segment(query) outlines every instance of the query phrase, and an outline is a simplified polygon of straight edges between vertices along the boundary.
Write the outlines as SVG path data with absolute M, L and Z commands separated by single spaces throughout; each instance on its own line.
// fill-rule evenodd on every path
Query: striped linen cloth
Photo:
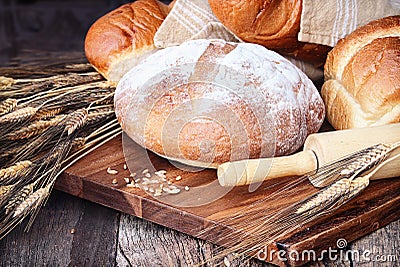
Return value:
M 388 16 L 400 14 L 400 0 L 329 0 L 325 1 L 307 0 L 303 0 L 300 32 L 298 36 L 299 41 L 321 44 L 331 46 L 335 46 L 339 39 L 344 37 L 353 31 L 358 27 L 364 25 L 373 20 Z
M 154 39 L 154 43 L 156 47 L 163 48 L 180 44 L 187 40 L 202 39 L 223 39 L 227 41 L 231 41 L 236 42 L 240 41 L 239 38 L 235 37 L 231 32 L 222 25 L 214 15 L 209 5 L 207 0 L 177 0 L 172 9 L 156 33 Z

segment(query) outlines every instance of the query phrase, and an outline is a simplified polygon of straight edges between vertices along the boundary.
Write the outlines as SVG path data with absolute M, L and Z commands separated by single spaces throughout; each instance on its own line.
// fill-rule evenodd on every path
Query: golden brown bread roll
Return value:
M 374 21 L 357 29 L 345 38 L 340 40 L 335 48 L 329 53 L 325 67 L 325 82 L 321 92 L 327 108 L 327 117 L 330 123 L 337 129 L 356 128 L 400 122 L 400 16 L 393 16 Z
M 302 5 L 302 0 L 262 0 L 252 1 L 242 0 L 238 1 L 230 0 L 223 1 L 217 0 L 209 0 L 209 3 L 215 15 L 227 28 L 244 41 L 260 44 L 270 49 L 275 50 L 283 54 L 297 58 L 312 63 L 317 66 L 323 66 L 327 53 L 330 49 L 330 47 L 316 44 L 304 43 L 298 41 L 297 36 L 300 30 L 300 24 Z
M 221 40 L 195 40 L 186 42 L 179 46 L 167 48 L 156 52 L 126 74 L 119 83 L 115 95 L 115 109 L 116 115 L 124 131 L 137 143 L 158 154 L 190 165 L 216 167 L 219 163 L 243 159 L 284 155 L 298 150 L 309 134 L 318 131 L 324 119 L 324 105 L 318 92 L 307 76 L 282 56 L 259 45 L 248 43 L 228 43 Z
M 117 83 L 126 72 L 145 58 L 156 51 L 153 40 L 155 33 L 163 21 L 169 11 L 169 7 L 156 0 L 139 0 L 132 3 L 126 4 L 112 11 L 100 18 L 90 27 L 85 40 L 85 51 L 87 59 L 96 69 L 100 73 L 108 80 L 112 82 Z

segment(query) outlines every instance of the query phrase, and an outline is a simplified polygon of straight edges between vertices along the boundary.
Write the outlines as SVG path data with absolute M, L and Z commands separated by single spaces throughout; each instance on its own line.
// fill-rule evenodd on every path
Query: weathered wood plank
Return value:
M 349 246 L 352 251 L 357 251 L 356 255 L 359 255 L 359 258 L 355 258 L 352 262 L 356 265 L 361 265 L 366 267 L 383 266 L 400 266 L 400 219 L 383 228 L 379 229 L 367 236 L 358 240 Z M 380 225 L 376 225 L 377 229 Z
M 133 216 L 125 214 L 121 216 L 117 256 L 116 261 L 118 266 L 190 266 L 206 259 L 209 259 L 216 254 L 218 247 L 202 240 L 197 239 L 184 234 Z M 374 255 L 397 255 L 397 262 L 379 263 L 379 266 L 398 266 L 399 262 L 399 252 L 398 248 L 400 227 L 400 220 L 350 244 L 343 250 L 344 254 L 348 251 L 359 251 L 360 255 L 365 251 L 371 252 L 371 257 Z M 377 266 L 377 263 L 358 260 L 344 257 L 340 258 L 340 251 L 331 258 L 337 260 L 329 260 L 329 257 L 325 257 L 322 261 L 306 264 L 305 266 L 315 267 L 358 266 Z M 228 260 L 231 266 L 254 266 L 271 267 L 274 265 L 252 259 L 248 260 L 244 259 L 234 260 L 228 256 Z M 211 262 L 205 266 L 212 266 Z M 214 263 L 222 263 L 219 261 Z
M 119 217 L 119 213 L 96 204 L 73 197 L 58 191 L 53 191 L 47 205 L 42 208 L 33 225 L 29 232 L 24 232 L 24 227 L 26 222 L 20 225 L 4 239 L 0 241 L 0 266 L 112 266 L 115 262 L 116 245 Z M 71 229 L 75 229 L 75 233 L 71 235 Z
M 118 214 L 112 210 L 92 203 L 54 190 L 48 203 L 39 214 L 33 227 L 28 233 L 24 233 L 21 226 L 0 242 L 0 266 L 42 266 L 47 265 L 68 266 L 113 266 L 115 261 L 118 266 L 179 266 L 189 266 L 189 263 L 210 258 L 216 253 L 218 247 L 209 243 L 159 225 L 125 214 L 121 216 L 120 227 Z M 345 250 L 371 251 L 371 255 L 397 255 L 397 262 L 380 263 L 379 266 L 399 266 L 399 248 L 400 219 L 375 232 L 350 244 Z M 319 266 L 329 267 L 346 266 L 377 266 L 377 263 L 361 261 L 361 262 L 345 260 L 325 261 L 306 265 L 314 267 Z M 271 267 L 272 265 L 254 260 L 248 262 L 243 260 L 235 261 L 230 260 L 232 266 L 254 266 Z M 69 232 L 72 228 L 77 229 L 74 235 Z M 112 235 L 106 234 L 111 231 Z
M 208 242 L 191 237 L 187 235 L 156 224 L 144 220 L 127 214 L 121 216 L 117 256 L 116 258 L 117 266 L 192 266 L 210 259 L 215 255 L 218 247 Z M 272 265 L 264 262 L 253 260 L 233 260 L 228 258 L 231 266 L 262 266 L 267 267 Z M 213 264 L 224 263 L 220 260 L 213 262 L 209 262 L 204 266 L 214 266 Z

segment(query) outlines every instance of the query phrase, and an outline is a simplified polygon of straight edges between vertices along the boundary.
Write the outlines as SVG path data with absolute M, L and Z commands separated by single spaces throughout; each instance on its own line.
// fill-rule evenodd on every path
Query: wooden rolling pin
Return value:
M 270 158 L 252 159 L 233 162 L 228 162 L 220 165 L 217 172 L 219 183 L 223 186 L 243 185 L 261 182 L 267 179 L 271 179 L 288 176 L 299 176 L 311 171 L 324 164 L 338 159 L 357 151 L 375 144 L 380 143 L 392 144 L 396 142 L 400 141 L 400 123 L 389 125 L 329 132 L 312 134 L 306 139 L 303 151 L 297 153 L 289 156 Z M 395 160 L 381 168 L 371 179 L 379 179 L 400 176 L 400 160 Z M 398 154 L 399 148 L 393 154 Z

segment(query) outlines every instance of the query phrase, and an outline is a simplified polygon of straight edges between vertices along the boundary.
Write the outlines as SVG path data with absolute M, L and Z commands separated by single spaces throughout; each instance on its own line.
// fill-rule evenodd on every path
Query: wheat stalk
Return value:
M 2 155 L 1 160 L 3 176 L 7 177 L 7 184 L 1 185 L 2 200 L 0 202 L 0 239 L 4 236 L 26 217 L 30 215 L 29 227 L 45 198 L 49 195 L 56 178 L 66 168 L 91 151 L 122 132 L 114 117 L 113 98 L 115 88 L 110 86 L 96 71 L 91 73 L 69 73 L 61 75 L 25 79 L 21 78 L 14 79 L 4 78 L 4 89 L 0 94 L 0 99 L 10 97 L 0 103 L 0 151 Z M 82 71 L 91 65 L 69 64 L 63 68 Z M 9 69 L 4 73 L 32 73 L 35 67 L 26 72 Z M 46 71 L 41 72 L 37 69 L 39 75 L 49 75 Z M 31 163 L 23 168 L 22 162 L 27 162 Z
M 89 111 L 87 119 L 87 122 L 90 123 L 96 122 L 104 119 L 114 115 L 115 114 L 113 106 L 103 106 L 101 107 L 96 107 Z
M 370 147 L 363 149 L 343 158 L 342 158 L 327 165 L 322 167 L 312 174 L 307 175 L 312 184 L 317 187 L 322 187 L 322 186 L 331 184 L 343 178 L 349 177 L 356 176 L 363 172 L 367 171 L 377 165 L 384 160 L 391 150 L 391 146 L 386 144 L 377 144 Z
M 4 76 L 0 76 L 0 91 L 3 90 L 7 89 L 12 86 L 15 82 L 16 81 L 12 78 L 9 78 Z
M 7 168 L 0 169 L 0 184 L 3 185 L 6 183 L 11 181 L 18 177 L 23 173 L 27 171 L 32 165 L 33 163 L 28 160 L 24 160 L 26 161 L 22 161 L 18 162 L 11 166 Z
M 300 214 L 306 212 L 311 212 L 315 209 L 321 210 L 326 207 L 330 204 L 346 194 L 350 189 L 352 181 L 351 179 L 344 178 L 340 180 L 321 190 L 314 195 L 299 206 L 295 212 L 296 214 Z
M 39 110 L 37 112 L 33 118 L 35 120 L 41 120 L 50 118 L 55 116 L 56 115 L 60 114 L 64 109 L 65 111 L 65 107 L 57 107 L 53 108 L 42 108 Z
M 50 120 L 41 120 L 32 122 L 31 124 L 16 131 L 7 134 L 6 138 L 10 140 L 16 140 L 30 138 L 30 137 L 39 135 L 49 128 L 58 124 L 65 119 L 66 115 L 62 115 L 53 118 Z
M 26 105 L 41 104 L 41 106 L 45 106 L 47 103 L 52 102 L 59 101 L 68 103 L 65 100 L 67 96 L 74 97 L 80 97 L 76 94 L 81 92 L 80 98 L 81 98 L 93 90 L 97 90 L 97 91 L 101 92 L 101 90 L 105 90 L 110 87 L 108 83 L 103 81 L 99 81 L 86 84 L 82 84 L 49 90 L 44 91 L 24 98 L 18 99 Z M 83 97 L 83 100 L 86 100 L 86 97 Z M 94 97 L 96 91 L 94 91 Z
M 86 136 L 82 137 L 76 137 L 73 141 L 71 150 L 72 152 L 81 151 L 88 147 L 93 147 L 91 146 L 98 142 L 98 140 L 97 139 L 93 140 L 88 143 L 87 142 L 97 136 L 100 136 L 106 138 L 108 135 L 117 133 L 121 130 L 117 121 L 114 119 L 97 128 L 91 132 L 91 133 Z M 88 125 L 90 122 L 88 118 L 88 120 Z
M 3 199 L 14 187 L 14 185 L 3 185 L 5 186 L 0 186 L 0 199 Z
M 14 208 L 18 206 L 27 199 L 28 196 L 33 192 L 34 184 L 35 183 L 32 183 L 25 186 L 18 192 L 13 196 L 10 199 L 5 207 L 5 214 L 7 215 L 11 213 L 14 209 Z
M 38 109 L 39 108 L 31 107 L 26 107 L 14 111 L 10 113 L 4 115 L 0 117 L 0 124 L 10 123 L 14 123 L 23 122 L 29 120 L 34 115 L 35 115 Z
M 14 210 L 13 217 L 21 216 L 19 215 L 24 214 L 25 214 L 37 208 L 41 203 L 49 194 L 50 190 L 50 186 L 45 186 L 47 187 L 42 188 L 30 193 L 19 205 L 15 207 L 15 212 Z
M 12 111 L 17 107 L 18 101 L 17 99 L 11 98 L 7 98 L 7 99 L 1 102 L 0 103 L 0 116 L 8 113 Z
M 68 86 L 69 87 L 81 84 L 98 81 L 102 80 L 102 78 L 98 73 L 94 72 L 81 74 L 75 73 L 68 73 L 60 75 L 53 76 L 41 78 L 27 79 L 13 79 L 13 83 L 7 83 L 7 86 L 4 86 L 1 96 L 8 96 L 31 95 L 46 91 L 52 90 Z M 6 82 L 8 78 L 5 77 L 4 79 Z
M 30 142 L 26 143 L 26 145 L 22 147 L 16 147 L 11 151 L 8 152 L 7 155 L 12 157 L 13 158 L 9 160 L 12 162 L 28 159 L 30 160 L 35 157 L 35 153 L 36 154 L 45 146 L 47 142 L 49 142 L 51 137 L 53 137 L 52 133 L 51 128 L 50 128 L 45 131 L 45 132 L 38 136 L 34 137 L 33 138 Z
M 66 140 L 65 143 L 63 143 L 59 144 L 52 149 L 47 155 L 43 157 L 43 163 L 47 165 L 46 166 L 52 163 L 62 160 L 63 156 L 64 155 L 69 153 L 69 140 Z
M 65 131 L 70 135 L 85 124 L 86 120 L 88 116 L 88 110 L 86 109 L 80 109 L 76 111 L 75 111 L 71 114 L 69 116 L 66 121 Z
M 87 139 L 88 138 L 82 137 L 78 137 L 74 139 L 72 143 L 71 150 L 73 152 L 79 151 L 82 147 L 83 148 L 86 143 Z

